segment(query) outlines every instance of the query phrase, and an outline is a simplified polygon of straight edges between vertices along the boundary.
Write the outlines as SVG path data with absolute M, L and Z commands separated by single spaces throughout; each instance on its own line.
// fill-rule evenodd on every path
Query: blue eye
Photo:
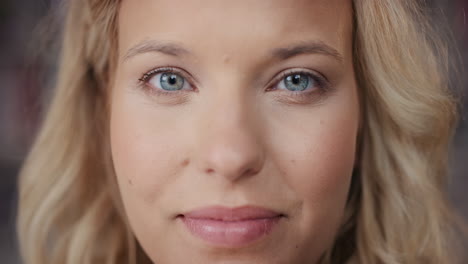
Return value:
M 286 89 L 293 92 L 301 92 L 316 86 L 315 80 L 309 75 L 311 74 L 299 73 L 293 73 L 295 74 L 290 74 L 285 76 L 279 85 L 281 89 Z
M 186 81 L 185 81 L 184 77 L 183 77 L 176 73 L 167 72 L 165 73 L 160 73 L 153 76 L 149 81 L 149 83 L 155 87 L 157 87 L 167 91 L 176 91 L 180 90 L 185 87 L 184 86 Z
M 146 88 L 154 94 L 165 95 L 174 95 L 178 93 L 183 93 L 183 90 L 188 90 L 192 89 L 191 81 L 190 83 L 185 76 L 188 76 L 188 74 L 179 69 L 172 67 L 166 67 L 154 69 L 149 72 L 145 73 L 139 80 L 141 85 Z

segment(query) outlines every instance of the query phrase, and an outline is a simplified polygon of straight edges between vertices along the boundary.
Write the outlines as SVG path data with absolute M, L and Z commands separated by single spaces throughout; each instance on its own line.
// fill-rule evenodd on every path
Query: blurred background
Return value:
M 55 12 L 55 16 L 50 16 L 51 10 L 56 10 L 62 1 L 58 0 L 0 0 L 0 7 L 0 263 L 7 264 L 16 264 L 20 263 L 17 251 L 17 245 L 15 237 L 15 227 L 17 174 L 37 130 L 41 114 L 48 99 L 55 69 L 56 48 L 50 38 L 58 33 L 46 26 L 52 21 L 60 20 L 60 12 Z M 468 222 L 468 101 L 465 95 L 461 99 L 463 107 L 463 115 L 454 141 L 451 159 L 450 198 L 453 204 Z M 444 18 L 453 32 L 465 64 L 468 65 L 468 0 L 432 0 L 427 2 L 433 7 L 436 25 Z M 462 70 L 463 82 L 462 94 L 468 93 L 468 72 Z

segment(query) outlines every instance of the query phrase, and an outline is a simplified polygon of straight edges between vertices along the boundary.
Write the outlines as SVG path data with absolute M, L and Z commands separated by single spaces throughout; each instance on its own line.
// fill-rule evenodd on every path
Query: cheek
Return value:
M 129 122 L 122 122 L 124 117 L 119 117 L 120 121 L 115 119 L 114 129 L 117 131 L 113 133 L 112 142 L 112 152 L 115 170 L 119 184 L 123 192 L 131 191 L 150 204 L 155 198 L 151 195 L 147 195 L 145 190 L 151 190 L 154 194 L 163 192 L 165 188 L 161 188 L 165 180 L 173 177 L 166 177 L 175 173 L 173 172 L 174 165 L 169 165 L 174 162 L 173 158 L 177 155 L 172 154 L 177 150 L 166 140 L 159 140 L 167 137 L 160 133 L 159 134 L 147 132 L 150 128 L 145 125 L 145 122 L 138 122 L 136 119 Z M 137 126 L 139 129 L 131 129 L 132 126 Z M 118 124 L 126 124 L 123 126 Z
M 295 190 L 299 193 L 303 194 L 309 201 L 316 201 L 320 203 L 329 199 L 331 195 L 341 194 L 346 194 L 347 189 L 354 162 L 355 148 L 355 144 L 356 138 L 353 129 L 347 130 L 346 123 L 338 124 L 334 121 L 323 121 L 309 127 L 309 133 L 297 141 L 291 140 L 288 144 L 281 147 L 285 156 L 290 157 L 290 162 L 286 168 L 288 177 Z
M 331 243 L 340 224 L 346 203 L 350 183 L 355 160 L 356 142 L 358 127 L 358 101 L 349 95 L 343 96 L 339 95 L 335 98 L 330 98 L 330 103 L 315 111 L 304 114 L 288 114 L 286 118 L 279 120 L 275 126 L 271 128 L 274 132 L 269 140 L 274 145 L 272 153 L 279 170 L 289 189 L 293 190 L 297 199 L 301 201 L 299 218 L 297 230 L 299 234 L 310 234 L 304 238 L 307 245 L 313 245 L 317 253 L 325 250 Z
M 113 99 L 111 124 L 111 145 L 114 167 L 123 202 L 131 221 L 141 219 L 137 221 L 151 220 L 156 215 L 152 215 L 154 211 L 155 201 L 170 189 L 164 187 L 169 185 L 176 177 L 179 168 L 184 162 L 177 159 L 180 155 L 180 141 L 175 141 L 175 131 L 182 131 L 167 119 L 171 116 L 163 112 L 156 114 L 153 108 L 146 103 L 141 102 L 130 95 L 123 93 L 123 95 L 116 94 Z M 151 217 L 146 217 L 149 213 Z

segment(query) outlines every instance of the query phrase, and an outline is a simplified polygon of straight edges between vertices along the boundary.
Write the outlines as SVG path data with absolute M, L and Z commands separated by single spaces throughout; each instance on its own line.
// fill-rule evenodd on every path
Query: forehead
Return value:
M 318 40 L 333 47 L 346 57 L 350 55 L 352 25 L 350 0 L 202 0 L 124 0 L 121 5 L 119 15 L 119 45 L 121 54 L 137 43 L 147 39 L 166 41 L 179 43 L 196 51 L 216 53 L 241 55 L 246 52 L 251 54 L 257 50 L 273 48 L 303 41 Z

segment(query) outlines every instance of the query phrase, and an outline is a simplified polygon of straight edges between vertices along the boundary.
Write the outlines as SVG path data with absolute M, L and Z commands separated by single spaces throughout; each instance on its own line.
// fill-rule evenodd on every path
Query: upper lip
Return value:
M 198 209 L 178 215 L 188 218 L 197 219 L 206 219 L 222 221 L 241 221 L 250 220 L 271 218 L 280 217 L 285 215 L 276 211 L 260 207 L 254 206 L 244 206 L 240 207 L 232 208 L 221 206 L 211 206 Z

